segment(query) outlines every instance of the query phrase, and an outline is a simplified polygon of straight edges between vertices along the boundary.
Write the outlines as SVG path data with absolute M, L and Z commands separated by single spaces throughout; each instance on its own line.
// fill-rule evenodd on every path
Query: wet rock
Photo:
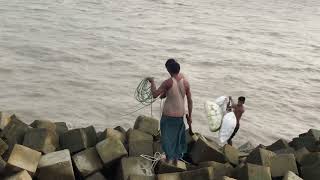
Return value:
M 283 139 L 279 139 L 279 140 L 275 142 L 269 146 L 266 147 L 267 150 L 275 152 L 273 151 L 275 151 L 283 149 L 286 149 L 290 147 L 287 141 Z
M 136 129 L 149 134 L 153 136 L 156 136 L 158 134 L 159 126 L 159 121 L 156 119 L 150 117 L 144 116 L 139 116 L 136 120 L 134 125 L 134 129 Z
M 239 163 L 239 151 L 235 148 L 234 147 L 227 144 L 223 147 L 223 150 L 226 160 L 227 161 L 234 165 L 238 165 Z
M 239 178 L 237 179 L 242 180 L 271 180 L 271 174 L 270 169 L 269 167 L 261 166 L 253 164 L 248 163 L 247 165 L 242 168 L 241 167 Z
M 221 150 L 221 148 L 217 143 L 213 142 L 209 142 L 203 138 L 201 136 L 194 145 L 190 153 L 191 153 L 192 162 L 197 163 L 208 161 L 214 161 L 223 163 L 225 162 L 225 158 Z
M 298 176 L 294 173 L 290 171 L 288 171 L 282 180 L 304 180 Z
M 184 162 L 180 161 L 178 161 L 178 163 L 176 165 L 172 163 L 169 163 L 165 161 L 162 160 L 158 162 L 157 167 L 157 174 L 173 173 L 176 172 L 182 172 L 187 170 L 186 164 Z
M 130 175 L 136 175 L 149 176 L 153 176 L 153 174 L 151 168 L 151 161 L 145 159 L 141 157 L 126 157 L 121 159 L 120 172 L 120 176 L 119 176 L 121 180 L 126 180 L 128 179 Z
M 104 165 L 108 166 L 115 161 L 120 159 L 128 154 L 124 146 L 120 140 L 119 139 L 115 139 L 111 138 L 110 139 L 106 139 L 98 143 L 96 146 L 97 151 Z
M 42 128 L 40 129 L 36 128 L 32 128 L 27 131 L 24 137 L 23 145 L 35 150 L 46 154 L 47 153 L 53 152 L 58 148 L 59 144 L 59 138 L 55 131 L 50 130 Z
M 86 177 L 95 172 L 99 171 L 103 166 L 102 162 L 95 147 L 94 147 L 87 149 L 76 154 L 72 156 L 72 158 L 74 162 L 75 165 L 83 177 Z
M 19 170 L 19 169 L 26 170 L 31 173 L 35 173 L 40 159 L 41 157 L 41 153 L 39 152 L 24 146 L 17 144 L 16 144 L 13 149 L 11 153 L 8 161 L 8 165 L 9 165 Z
M 70 151 L 67 149 L 59 151 L 58 151 L 46 154 L 41 157 L 38 167 L 39 171 L 38 178 L 40 180 L 69 180 L 75 180 L 73 168 L 71 160 Z
M 294 174 L 299 174 L 295 158 L 293 154 L 283 154 L 275 156 L 274 156 L 271 161 L 271 173 L 272 177 L 283 177 L 289 171 L 296 173 Z
M 24 171 L 22 171 L 13 175 L 9 177 L 5 178 L 5 180 L 32 180 L 31 176 L 29 174 L 25 169 Z
M 93 175 L 91 175 L 84 180 L 108 180 L 99 172 L 94 173 Z
M 251 152 L 247 158 L 247 162 L 253 164 L 265 166 L 271 166 L 271 160 L 276 154 L 274 152 L 266 150 L 267 149 L 257 148 Z

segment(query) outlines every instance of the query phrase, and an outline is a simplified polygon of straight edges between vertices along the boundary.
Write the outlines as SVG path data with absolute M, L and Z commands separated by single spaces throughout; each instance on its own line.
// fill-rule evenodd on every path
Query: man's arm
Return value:
M 167 80 L 163 82 L 159 88 L 157 89 L 153 78 L 147 78 L 147 79 L 151 84 L 151 90 L 153 97 L 153 98 L 157 98 L 160 94 L 161 95 L 165 94 L 168 88 L 168 84 Z
M 229 100 L 230 102 L 229 106 L 233 108 L 236 106 L 236 105 L 233 100 L 231 96 L 229 96 Z
M 190 86 L 189 82 L 187 80 L 183 81 L 185 82 L 185 86 L 187 99 L 188 107 L 188 114 L 187 119 L 189 124 L 193 123 L 192 122 L 192 116 L 193 104 L 192 97 L 191 93 Z

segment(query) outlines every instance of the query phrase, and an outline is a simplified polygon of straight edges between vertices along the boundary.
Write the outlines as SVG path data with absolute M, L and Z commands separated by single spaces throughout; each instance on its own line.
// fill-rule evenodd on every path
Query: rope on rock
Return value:
M 153 155 L 155 156 L 151 156 L 142 154 L 140 155 L 141 157 L 146 159 L 152 162 L 152 164 L 150 168 L 152 170 L 154 169 L 158 162 L 159 161 L 165 157 L 165 154 L 163 153 L 157 152 Z

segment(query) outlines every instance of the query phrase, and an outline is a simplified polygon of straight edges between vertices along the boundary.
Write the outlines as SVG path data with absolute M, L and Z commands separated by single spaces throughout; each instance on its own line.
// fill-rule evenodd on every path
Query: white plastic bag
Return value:
M 235 116 L 234 112 L 230 112 L 226 114 L 223 119 L 222 122 L 219 134 L 219 139 L 221 143 L 226 143 L 227 141 L 231 136 L 232 135 L 237 124 L 236 116 Z
M 229 101 L 229 98 L 225 96 L 221 96 L 219 97 L 215 100 L 216 104 L 218 104 L 221 109 L 223 116 L 227 113 L 226 109 Z
M 210 131 L 214 132 L 218 131 L 220 127 L 222 122 L 223 112 L 221 110 L 220 106 L 214 102 L 210 101 L 206 101 L 205 106 L 205 108 L 208 120 L 209 127 Z

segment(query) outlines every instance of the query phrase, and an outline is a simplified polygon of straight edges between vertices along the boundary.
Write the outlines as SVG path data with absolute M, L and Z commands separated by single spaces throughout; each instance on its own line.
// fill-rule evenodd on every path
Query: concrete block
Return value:
M 121 159 L 120 172 L 120 174 L 121 180 L 128 180 L 129 176 L 132 175 L 152 176 L 153 176 L 151 165 L 151 161 L 145 159 L 141 157 L 125 157 Z
M 158 153 L 156 152 L 163 154 L 161 153 L 165 153 L 164 152 L 162 148 L 161 142 L 153 142 L 153 154 Z
M 226 144 L 223 148 L 223 150 L 226 160 L 227 161 L 234 165 L 238 165 L 239 163 L 239 151 L 237 149 L 230 145 Z
M 212 161 L 207 161 L 209 162 L 202 162 L 197 166 L 201 168 L 207 167 L 211 167 L 213 169 L 214 175 L 214 179 L 216 180 L 216 179 L 218 180 L 223 178 L 223 176 L 230 176 L 232 175 L 233 167 L 229 164 L 227 163 L 225 164 Z
M 1 156 L 0 157 L 0 177 L 1 175 L 5 170 L 6 166 L 6 163 L 7 165 L 6 161 L 3 160 Z
M 52 131 L 56 131 L 56 124 L 50 121 L 46 120 L 37 120 L 33 121 L 30 125 L 31 127 L 36 128 L 42 128 L 47 129 Z
M 17 144 L 16 144 L 13 149 L 11 153 L 8 161 L 8 165 L 12 166 L 15 168 L 19 169 L 26 170 L 31 173 L 35 173 L 40 159 L 41 157 L 41 153 L 39 152 L 24 146 Z
M 39 180 L 75 180 L 73 168 L 70 153 L 71 152 L 67 149 L 59 151 L 58 151 L 46 154 L 41 157 L 38 167 L 39 172 L 38 177 Z
M 153 156 L 153 142 L 151 141 L 136 141 L 134 142 L 130 142 L 129 145 L 129 156 L 132 157 L 143 155 L 146 155 Z
M 153 137 L 150 135 L 141 131 L 137 130 L 131 130 L 133 131 L 129 132 L 129 136 L 128 139 L 129 143 L 140 141 L 149 141 L 153 142 Z
M 99 172 L 94 173 L 93 175 L 91 175 L 84 180 L 108 180 Z
M 313 152 L 315 153 L 310 153 L 303 156 L 301 160 L 301 163 L 300 163 L 302 167 L 308 167 L 306 166 L 311 167 L 317 165 L 319 165 L 320 163 L 320 152 Z
M 72 154 L 75 153 L 79 152 L 83 150 L 88 147 L 86 131 L 85 133 L 84 129 L 80 128 L 81 129 L 74 129 L 67 132 L 61 135 L 59 139 L 60 143 L 61 149 L 69 149 Z
M 67 132 L 68 130 L 67 124 L 64 122 L 57 122 L 53 123 L 56 125 L 56 131 L 59 136 Z
M 203 137 L 199 138 L 192 148 L 191 152 L 190 152 L 192 160 L 194 163 L 198 163 L 208 161 L 213 161 L 225 163 L 225 158 L 223 152 L 222 154 L 221 148 L 217 143 L 213 142 L 209 142 L 203 138 L 201 138 Z
M 86 177 L 98 171 L 103 168 L 103 165 L 101 160 L 95 147 L 93 147 L 88 149 L 87 149 L 76 154 L 72 156 L 73 161 L 75 165 L 83 177 Z
M 277 154 L 294 154 L 295 153 L 295 149 L 291 147 L 288 147 L 288 148 L 272 151 L 275 152 Z
M 261 166 L 253 164 L 248 163 L 247 165 L 242 168 L 241 168 L 238 180 L 271 180 L 271 176 L 270 167 Z
M 253 151 L 255 148 L 252 143 L 248 141 L 249 142 L 247 142 L 239 147 L 238 150 L 241 152 L 249 153 Z
M 6 125 L 2 132 L 2 139 L 6 141 L 9 146 L 13 147 L 15 143 L 16 144 L 22 144 L 25 133 L 28 131 L 29 127 L 29 126 L 20 120 L 14 115 L 13 114 L 10 118 L 10 122 Z
M 129 180 L 155 180 L 155 176 L 149 176 L 135 175 L 130 175 L 128 179 Z
M 157 176 L 157 180 L 184 180 L 180 177 L 180 173 L 167 173 L 165 174 L 158 174 Z
M 304 137 L 295 138 L 289 143 L 291 147 L 292 147 L 297 150 L 302 148 L 305 147 L 309 150 L 309 151 L 314 152 L 317 150 L 317 141 L 313 138 L 315 137 L 307 136 L 302 136 Z
M 27 131 L 24 137 L 23 145 L 32 149 L 36 150 L 46 154 L 52 152 L 54 152 L 59 146 L 59 138 L 55 131 L 50 130 L 42 128 L 40 129 L 36 128 L 32 128 Z
M 271 173 L 272 177 L 276 178 L 277 177 L 283 177 L 289 171 L 291 171 L 295 173 L 295 174 L 299 174 L 295 158 L 293 154 L 282 154 L 280 155 L 274 156 L 271 160 Z
M 308 136 L 313 137 L 317 142 L 319 140 L 320 136 L 320 130 L 316 129 L 310 129 L 307 133 Z
M 120 140 L 111 138 L 110 139 L 106 139 L 98 143 L 96 146 L 97 151 L 104 165 L 108 165 L 107 166 L 115 161 L 120 159 L 128 154 L 124 146 Z
M 304 156 L 310 153 L 310 152 L 304 147 L 300 149 L 295 151 L 294 153 L 296 160 L 298 164 L 301 164 L 301 161 L 303 157 Z
M 95 128 L 93 126 L 89 126 L 89 127 L 84 128 L 84 130 L 86 134 L 86 146 L 89 147 L 94 147 L 96 145 L 97 141 L 97 136 Z
M 24 171 L 22 171 L 13 175 L 9 177 L 5 178 L 5 180 L 32 180 L 31 176 L 29 174 L 25 169 Z
M 4 154 L 8 149 L 10 147 L 5 143 L 7 142 L 3 141 L 0 137 L 0 156 Z
M 1 112 L 0 117 L 0 128 L 2 131 L 5 127 L 6 126 L 8 125 L 11 120 L 10 116 L 12 116 L 6 113 Z
M 101 141 L 108 138 L 114 138 L 120 140 L 123 144 L 126 143 L 126 135 L 123 133 L 117 130 L 115 130 L 111 128 L 107 128 L 106 130 L 105 128 L 105 131 L 101 133 L 100 137 L 99 135 L 99 141 Z
M 160 160 L 157 165 L 156 170 L 157 174 L 173 173 L 176 172 L 182 172 L 187 170 L 186 164 L 184 162 L 180 161 L 178 161 L 178 163 L 176 165 L 172 163 L 169 163 L 163 160 Z
M 265 166 L 271 166 L 271 160 L 276 154 L 274 152 L 266 150 L 267 149 L 257 148 L 251 152 L 247 158 L 247 162 L 253 164 Z
M 278 140 L 269 146 L 266 147 L 267 150 L 275 152 L 273 151 L 275 151 L 283 149 L 286 149 L 290 147 L 287 141 L 283 139 L 280 139 Z
M 301 167 L 301 177 L 305 180 L 319 180 L 320 178 L 320 166 L 319 164 L 315 164 L 312 166 L 305 166 Z
M 285 176 L 284 176 L 282 180 L 304 180 L 298 176 L 294 173 L 290 171 L 288 171 Z
M 118 126 L 113 129 L 116 130 L 122 133 L 122 134 L 126 134 L 126 130 L 122 127 L 120 126 Z
M 201 180 L 199 179 L 208 180 L 214 180 L 214 173 L 213 168 L 209 167 L 205 168 L 203 168 L 191 171 L 186 171 L 181 173 L 180 175 L 181 179 L 186 180 L 193 180 L 197 179 L 198 180 L 198 179 Z
M 151 117 L 143 116 L 139 116 L 136 120 L 134 125 L 134 129 L 137 129 L 141 131 L 149 134 L 153 136 L 156 136 L 159 132 L 159 122 L 158 120 Z
M 237 180 L 226 176 L 224 176 L 222 180 Z

